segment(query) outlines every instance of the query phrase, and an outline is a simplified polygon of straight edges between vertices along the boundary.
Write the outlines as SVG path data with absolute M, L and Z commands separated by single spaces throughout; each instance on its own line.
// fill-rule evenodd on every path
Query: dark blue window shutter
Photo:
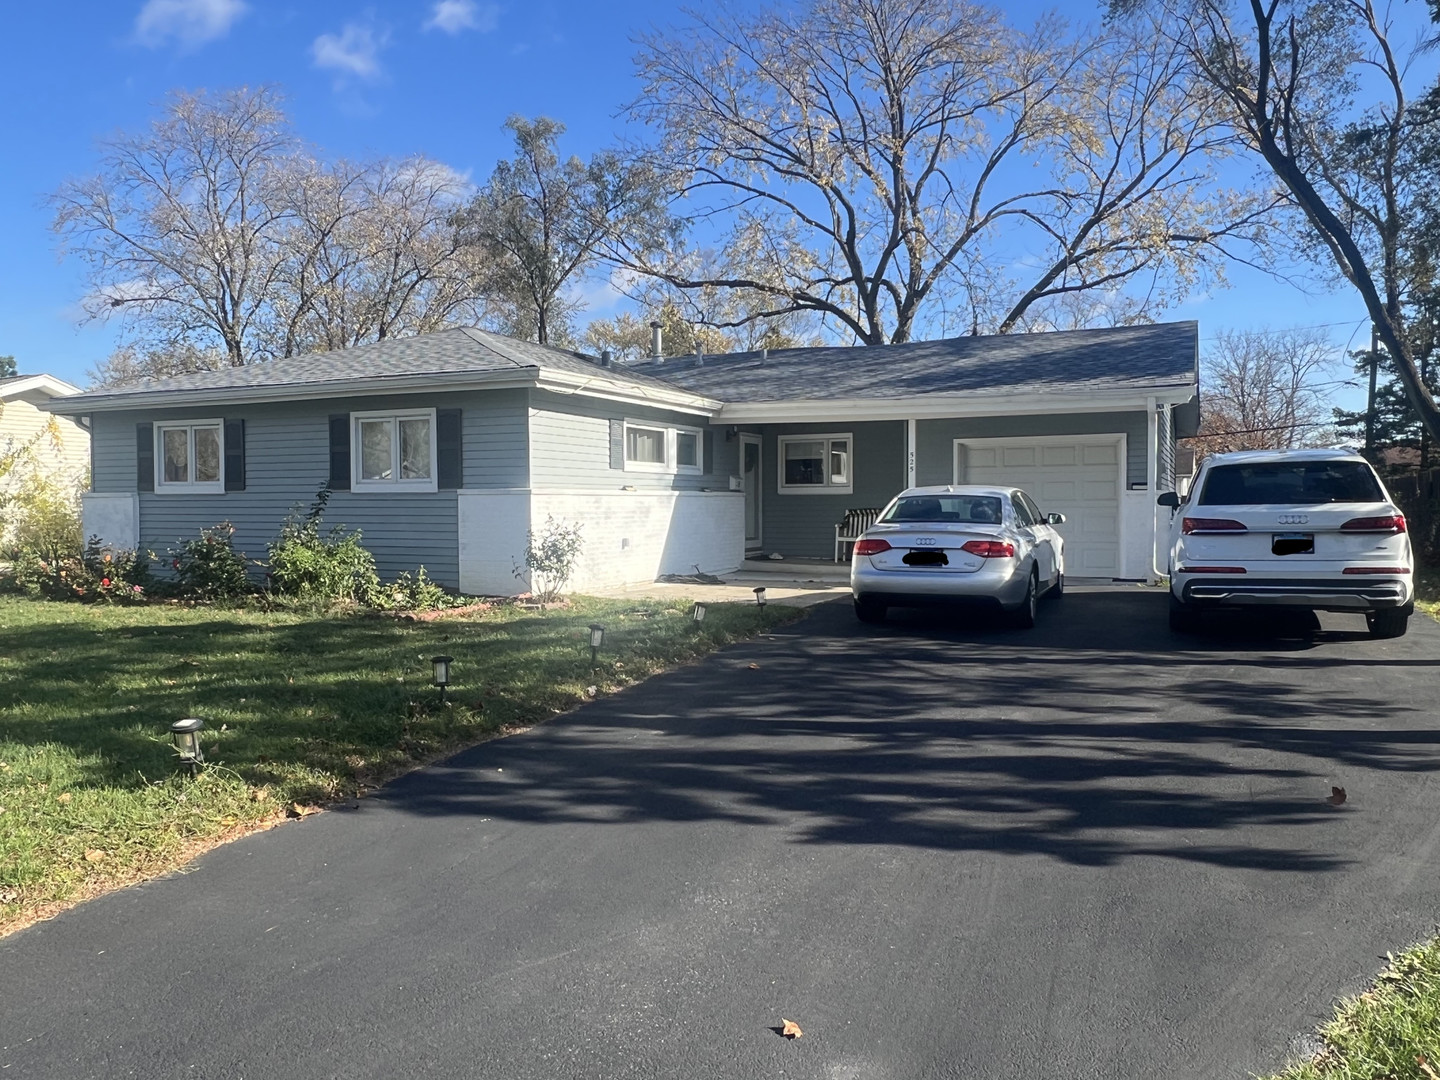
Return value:
M 714 432 L 707 428 L 703 433 L 703 457 L 702 464 L 704 474 L 710 475 L 715 473 L 714 454 Z
M 624 420 L 612 419 L 609 424 L 610 469 L 623 470 L 625 465 L 624 450 Z
M 245 424 L 243 420 L 225 420 L 224 429 L 224 490 L 228 492 L 246 490 L 245 441 Z
M 463 487 L 463 460 L 462 409 L 436 409 L 437 487 L 442 490 L 453 490 Z
M 141 492 L 153 492 L 155 488 L 154 424 L 150 423 L 138 423 L 137 428 L 137 490 Z
M 329 416 L 330 467 L 329 486 L 330 490 L 351 490 L 351 459 L 350 418 L 348 414 L 338 414 Z

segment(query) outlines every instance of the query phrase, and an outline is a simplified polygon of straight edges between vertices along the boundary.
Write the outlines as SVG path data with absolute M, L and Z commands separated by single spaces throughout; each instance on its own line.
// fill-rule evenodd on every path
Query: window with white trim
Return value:
M 154 427 L 156 474 L 156 493 L 224 493 L 224 422 L 219 419 L 175 422 L 157 422 Z
M 778 438 L 779 488 L 780 492 L 847 494 L 854 490 L 851 469 L 852 437 L 849 433 L 833 434 L 782 436 Z
M 624 458 L 626 471 L 690 474 L 701 474 L 704 470 L 702 433 L 700 429 L 628 421 L 624 421 Z
M 437 490 L 437 459 L 435 409 L 352 413 L 352 490 L 409 490 L 432 492 Z

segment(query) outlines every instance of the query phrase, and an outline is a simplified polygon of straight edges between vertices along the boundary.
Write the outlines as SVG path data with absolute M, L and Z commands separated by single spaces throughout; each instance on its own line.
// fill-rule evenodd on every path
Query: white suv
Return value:
M 1402 637 L 1414 608 L 1413 553 L 1404 518 L 1369 463 L 1358 454 L 1345 450 L 1242 451 L 1215 455 L 1205 460 L 1184 503 L 1174 492 L 1160 496 L 1159 504 L 1175 508 L 1171 526 L 1169 560 L 1171 628 L 1185 633 L 1195 628 L 1197 614 L 1205 610 L 1260 605 L 1287 608 L 1364 613 L 1373 637 Z

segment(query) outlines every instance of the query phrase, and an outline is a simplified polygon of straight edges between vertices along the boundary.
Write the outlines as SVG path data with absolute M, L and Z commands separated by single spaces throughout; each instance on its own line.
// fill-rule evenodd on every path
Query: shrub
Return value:
M 92 537 L 83 550 L 52 556 L 28 548 L 18 554 L 5 583 L 13 590 L 54 599 L 68 599 L 85 601 L 136 602 L 144 599 L 151 579 L 149 564 L 155 555 L 135 551 L 106 549 L 98 537 Z
M 583 546 L 581 525 L 568 525 L 547 515 L 546 523 L 539 532 L 532 530 L 528 535 L 525 556 L 525 567 L 531 573 L 532 591 L 541 602 L 553 601 L 559 595 L 572 576 Z M 522 576 L 524 571 L 516 567 L 516 577 Z
M 234 526 L 226 521 L 202 530 L 198 538 L 184 541 L 177 550 L 171 552 L 172 564 L 182 595 L 207 600 L 231 598 L 248 593 L 251 588 L 247 575 L 248 560 L 242 552 L 235 552 L 233 545 Z
M 347 530 L 342 524 L 322 532 L 322 521 L 330 496 L 329 486 L 322 485 L 308 511 L 302 515 L 297 504 L 287 518 L 276 541 L 268 548 L 270 584 L 276 592 L 307 603 L 327 604 L 343 601 L 371 603 L 380 587 L 373 557 L 362 545 L 360 531 Z
M 26 476 L 16 492 L 7 499 L 4 527 L 4 550 L 14 558 L 28 551 L 50 562 L 81 551 L 84 544 L 76 494 L 45 473 L 35 472 Z
M 428 579 L 425 569 L 422 565 L 414 576 L 408 572 L 402 572 L 393 583 L 380 586 L 372 598 L 372 605 L 386 610 L 417 611 L 442 609 L 455 606 L 459 602 L 443 587 Z

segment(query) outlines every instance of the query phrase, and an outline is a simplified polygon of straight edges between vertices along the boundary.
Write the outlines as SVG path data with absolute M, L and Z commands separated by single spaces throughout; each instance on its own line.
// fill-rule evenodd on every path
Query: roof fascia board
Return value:
M 0 398 L 11 398 L 40 389 L 55 397 L 71 396 L 81 393 L 80 388 L 48 374 L 41 373 L 31 376 L 23 376 L 16 381 L 0 386 Z
M 927 395 L 893 399 L 853 398 L 849 399 L 727 403 L 711 423 L 728 424 L 747 422 L 823 422 L 833 420 L 892 420 L 1085 412 L 1144 411 L 1152 399 L 1169 405 L 1190 401 L 1197 392 L 1195 384 L 1142 391 L 1057 393 L 988 396 L 981 394 Z

